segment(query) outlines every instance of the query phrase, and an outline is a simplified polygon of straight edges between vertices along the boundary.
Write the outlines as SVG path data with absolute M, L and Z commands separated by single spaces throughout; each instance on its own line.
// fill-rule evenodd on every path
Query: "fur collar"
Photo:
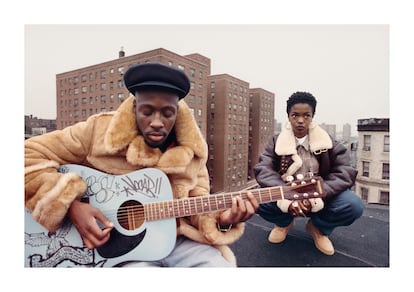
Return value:
M 134 108 L 133 104 L 135 97 L 131 94 L 119 107 L 115 112 L 110 122 L 105 134 L 104 144 L 105 148 L 109 153 L 114 154 L 126 149 L 126 158 L 128 162 L 134 165 L 144 167 L 157 167 L 168 173 L 182 171 L 183 167 L 187 166 L 195 155 L 201 159 L 207 159 L 207 145 L 200 131 L 188 106 L 183 99 L 179 101 L 179 105 L 175 127 L 177 142 L 177 146 L 163 153 L 157 148 L 152 148 L 147 145 L 142 137 L 138 132 L 136 124 Z
M 285 180 L 289 176 L 294 174 L 298 170 L 299 170 L 303 163 L 296 149 L 296 140 L 292 128 L 289 123 L 288 123 L 282 131 L 277 139 L 275 147 L 275 151 L 277 155 L 292 155 L 292 160 L 293 162 L 282 176 L 282 179 Z M 317 150 L 332 149 L 332 141 L 330 136 L 326 133 L 324 129 L 313 123 L 309 126 L 309 147 L 312 152 L 319 151 Z
M 296 147 L 296 140 L 292 129 L 289 123 L 283 128 L 278 138 L 275 146 L 275 150 L 276 154 L 281 155 L 290 155 L 297 154 Z M 309 145 L 312 152 L 325 149 L 330 149 L 333 147 L 331 138 L 330 137 L 325 130 L 324 130 L 319 126 L 313 123 L 312 123 L 309 129 Z

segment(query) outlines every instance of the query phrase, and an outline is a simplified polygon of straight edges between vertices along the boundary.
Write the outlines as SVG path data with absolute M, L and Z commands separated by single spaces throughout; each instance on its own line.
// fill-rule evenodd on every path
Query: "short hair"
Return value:
M 312 108 L 312 115 L 316 114 L 315 113 L 317 102 L 315 98 L 311 93 L 307 92 L 299 92 L 299 91 L 292 94 L 287 101 L 287 113 L 288 115 L 292 106 L 298 103 L 304 103 L 309 104 Z

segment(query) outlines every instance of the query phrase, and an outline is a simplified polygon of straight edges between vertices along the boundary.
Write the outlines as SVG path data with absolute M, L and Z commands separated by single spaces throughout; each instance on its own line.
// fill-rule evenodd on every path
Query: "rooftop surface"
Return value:
M 274 225 L 255 214 L 246 224 L 245 233 L 241 239 L 235 243 L 231 247 L 237 258 L 239 267 L 389 267 L 389 206 L 367 204 L 363 215 L 350 226 L 336 228 L 329 238 L 330 238 L 335 248 L 335 254 L 331 256 L 324 255 L 314 245 L 311 235 L 306 232 L 305 227 L 307 218 L 296 218 L 294 227 L 289 232 L 285 241 L 278 244 L 271 243 L 266 239 Z

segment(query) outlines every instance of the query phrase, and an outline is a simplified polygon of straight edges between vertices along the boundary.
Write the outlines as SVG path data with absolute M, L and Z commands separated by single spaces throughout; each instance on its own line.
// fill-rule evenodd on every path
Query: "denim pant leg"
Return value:
M 174 249 L 168 256 L 163 259 L 157 261 L 141 262 L 137 261 L 124 264 L 123 267 L 235 267 L 224 258 L 219 250 L 211 245 L 199 243 L 191 240 L 183 236 L 179 236 Z
M 164 260 L 168 266 L 173 267 L 234 267 L 231 263 L 226 260 L 218 249 L 208 244 L 202 244 L 189 239 L 183 236 L 179 236 L 177 239 L 177 243 L 175 248 L 171 254 L 167 257 Z
M 355 220 L 362 216 L 365 206 L 363 202 L 355 193 L 350 190 L 345 190 L 345 191 L 337 195 L 331 199 L 325 201 L 325 206 L 320 212 L 311 214 L 310 215 L 313 224 L 325 235 L 329 236 L 336 227 L 343 226 L 348 226 L 352 224 Z
M 286 213 L 282 212 L 278 206 L 277 207 L 276 202 L 272 202 L 274 203 L 267 203 L 259 205 L 259 207 L 256 212 L 257 214 L 267 221 L 271 222 L 280 227 L 285 227 L 291 223 L 294 218 L 290 213 Z

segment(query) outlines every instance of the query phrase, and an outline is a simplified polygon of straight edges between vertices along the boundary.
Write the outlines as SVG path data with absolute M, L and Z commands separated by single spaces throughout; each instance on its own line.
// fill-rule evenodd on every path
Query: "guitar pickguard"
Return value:
M 109 242 L 100 247 L 96 248 L 96 250 L 102 258 L 114 258 L 119 257 L 126 254 L 137 247 L 141 243 L 145 236 L 146 230 L 143 231 L 136 235 L 132 236 L 126 236 L 121 233 L 116 229 L 112 229 Z

